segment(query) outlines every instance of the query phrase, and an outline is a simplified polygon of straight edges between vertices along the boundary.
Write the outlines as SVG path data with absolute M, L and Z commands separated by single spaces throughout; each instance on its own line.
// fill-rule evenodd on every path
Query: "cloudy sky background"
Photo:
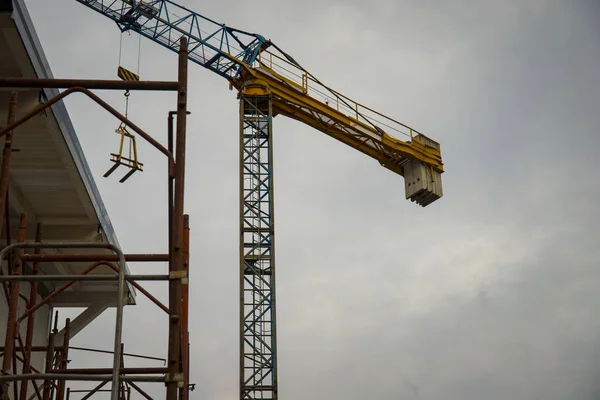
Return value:
M 445 198 L 424 209 L 404 200 L 403 179 L 380 167 L 376 162 L 308 127 L 279 116 L 274 124 L 280 398 L 285 399 L 420 399 L 425 400 L 528 399 L 596 399 L 600 394 L 600 300 L 598 180 L 595 159 L 600 143 L 600 78 L 600 4 L 596 1 L 392 1 L 219 1 L 179 0 L 181 4 L 231 26 L 264 34 L 327 84 L 364 104 L 416 127 L 441 143 L 447 173 L 443 174 Z M 192 225 L 191 320 L 193 398 L 230 399 L 237 398 L 238 297 L 238 105 L 225 80 L 194 64 L 189 69 L 190 91 L 186 208 Z M 65 102 L 125 252 L 166 252 L 165 161 L 151 148 L 140 143 L 139 153 L 146 170 L 123 185 L 102 176 L 117 145 L 116 121 L 81 95 Z M 72 0 L 25 0 L 55 77 L 115 79 L 120 35 L 113 23 Z M 138 306 L 126 309 L 125 350 L 157 356 L 166 354 L 166 315 L 140 296 Z M 132 93 L 130 118 L 165 143 L 167 112 L 175 107 L 175 95 Z M 142 41 L 140 73 L 145 80 L 175 79 L 176 55 L 149 41 Z M 110 349 L 114 314 L 108 311 L 74 340 L 74 344 Z M 124 36 L 123 66 L 137 69 L 137 36 Z M 109 360 L 73 353 L 73 364 L 106 366 Z M 103 98 L 124 109 L 123 93 L 102 93 Z M 165 266 L 133 266 L 134 273 L 164 272 Z M 165 286 L 147 285 L 166 302 Z M 144 386 L 158 397 L 163 387 Z

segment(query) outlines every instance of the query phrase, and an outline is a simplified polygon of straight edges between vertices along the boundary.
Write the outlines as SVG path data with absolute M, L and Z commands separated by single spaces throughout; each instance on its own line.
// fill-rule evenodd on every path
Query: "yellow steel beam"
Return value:
M 247 68 L 244 77 L 244 82 L 260 81 L 261 84 L 268 86 L 273 96 L 273 106 L 276 112 L 302 122 L 374 158 L 384 166 L 399 174 L 403 175 L 402 165 L 405 160 L 417 160 L 429 166 L 440 173 L 444 171 L 442 159 L 440 150 L 427 145 L 422 141 L 414 137 L 407 142 L 397 139 L 386 133 L 377 129 L 354 116 L 345 114 L 307 94 L 307 89 L 268 68 L 262 66 L 258 68 Z M 234 86 L 241 90 L 240 82 Z

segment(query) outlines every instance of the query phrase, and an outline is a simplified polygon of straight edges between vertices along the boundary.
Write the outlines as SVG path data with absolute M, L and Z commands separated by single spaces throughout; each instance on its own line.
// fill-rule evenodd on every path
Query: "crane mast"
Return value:
M 275 263 L 275 251 L 273 185 L 272 108 L 271 94 L 266 87 L 250 86 L 242 89 L 240 95 L 240 280 L 240 399 L 277 399 L 276 316 Z
M 273 116 L 284 115 L 310 126 L 378 161 L 382 166 L 404 177 L 406 198 L 424 207 L 443 196 L 441 175 L 444 171 L 439 143 L 416 130 L 357 102 L 323 84 L 289 55 L 263 36 L 229 27 L 207 18 L 169 0 L 74 0 L 114 21 L 122 32 L 133 31 L 177 53 L 180 37 L 187 37 L 190 60 L 227 79 L 231 88 L 237 88 L 239 101 L 240 179 L 240 264 L 239 269 L 240 311 L 239 362 L 240 372 L 239 399 L 278 399 L 277 371 L 274 210 L 273 205 Z

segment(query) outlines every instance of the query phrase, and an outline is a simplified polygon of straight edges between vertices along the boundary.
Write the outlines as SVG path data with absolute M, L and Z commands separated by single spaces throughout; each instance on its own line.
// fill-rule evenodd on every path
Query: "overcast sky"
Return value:
M 263 0 L 255 2 L 178 0 L 182 4 L 215 20 L 269 37 L 325 83 L 356 100 L 419 129 L 441 143 L 445 163 L 444 198 L 424 209 L 404 199 L 403 179 L 380 166 L 376 162 L 304 125 L 278 116 L 274 123 L 280 399 L 289 400 L 311 399 L 531 400 L 597 399 L 600 395 L 600 269 L 597 153 L 600 148 L 600 3 L 596 1 L 403 1 Z M 229 400 L 237 397 L 238 352 L 238 104 L 226 81 L 198 66 L 191 66 L 186 207 L 192 223 L 191 322 L 193 399 Z M 164 161 L 153 149 L 140 144 L 139 155 L 146 168 L 123 185 L 102 177 L 117 146 L 116 121 L 82 96 L 69 98 L 66 104 L 125 252 L 166 252 Z M 120 35 L 113 23 L 72 0 L 26 0 L 27 5 L 55 76 L 115 79 Z M 140 296 L 138 306 L 126 309 L 125 350 L 159 356 L 166 355 L 166 316 Z M 167 112 L 175 107 L 174 94 L 131 94 L 131 118 L 164 143 Z M 175 79 L 176 55 L 149 41 L 142 41 L 140 73 L 143 79 Z M 108 311 L 73 342 L 111 349 L 113 315 Z M 137 70 L 137 36 L 124 36 L 124 66 Z M 109 361 L 73 354 L 74 364 L 105 366 Z M 103 97 L 123 110 L 122 93 L 102 93 Z M 131 267 L 136 272 L 164 272 L 165 267 Z M 166 290 L 161 284 L 148 286 L 166 302 Z M 164 389 L 155 385 L 151 392 L 160 396 Z

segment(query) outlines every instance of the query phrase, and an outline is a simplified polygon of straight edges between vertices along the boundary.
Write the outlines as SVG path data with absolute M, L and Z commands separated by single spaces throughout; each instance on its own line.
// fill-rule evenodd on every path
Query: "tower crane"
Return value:
M 348 98 L 324 84 L 274 43 L 260 35 L 233 28 L 216 22 L 169 0 L 75 0 L 114 21 L 122 32 L 133 31 L 173 51 L 178 52 L 180 37 L 186 37 L 191 61 L 223 77 L 238 91 L 240 127 L 240 312 L 239 399 L 278 399 L 277 370 L 276 310 L 274 239 L 272 120 L 276 115 L 283 115 L 308 125 L 373 158 L 386 168 L 404 177 L 406 198 L 424 207 L 443 196 L 441 175 L 444 171 L 439 144 L 413 128 Z

